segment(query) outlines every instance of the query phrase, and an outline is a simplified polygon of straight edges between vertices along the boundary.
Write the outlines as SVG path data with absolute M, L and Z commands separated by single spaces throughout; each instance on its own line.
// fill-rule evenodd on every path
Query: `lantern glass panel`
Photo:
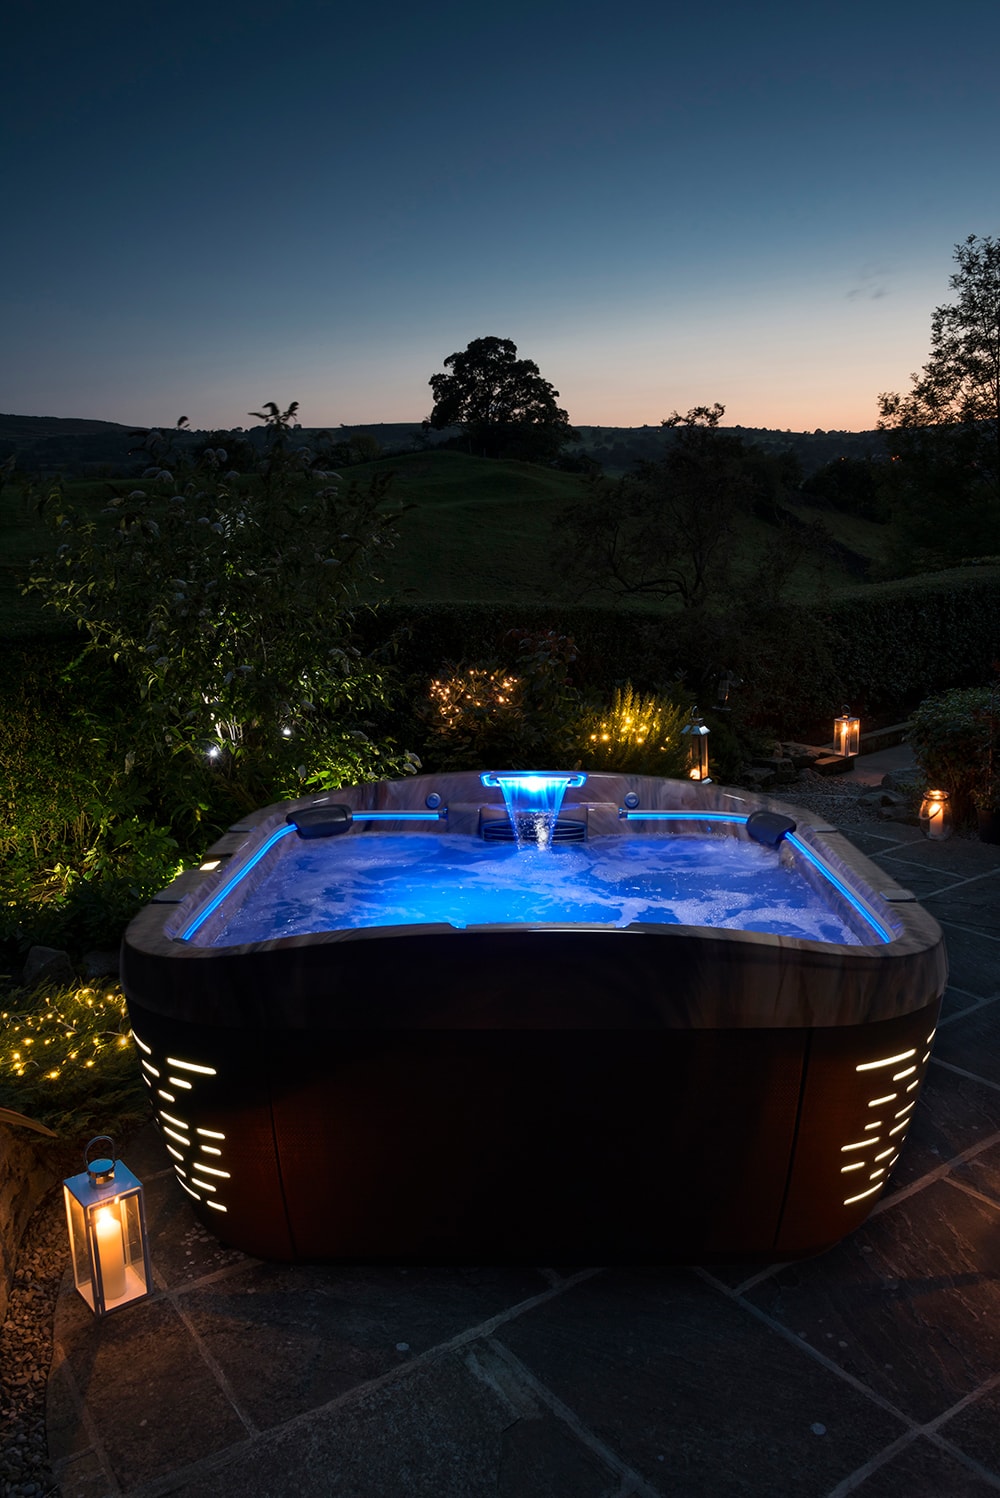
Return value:
M 854 756 L 859 753 L 860 727 L 860 721 L 858 717 L 853 716 L 845 709 L 844 713 L 834 721 L 834 744 L 835 752 L 844 757 Z
M 75 1287 L 98 1316 L 150 1294 L 151 1280 L 141 1183 L 118 1161 L 113 1179 L 96 1185 L 86 1172 L 63 1182 Z
M 933 840 L 943 840 L 949 837 L 953 831 L 948 792 L 936 790 L 928 790 L 923 799 L 918 814 L 921 827 L 927 837 Z

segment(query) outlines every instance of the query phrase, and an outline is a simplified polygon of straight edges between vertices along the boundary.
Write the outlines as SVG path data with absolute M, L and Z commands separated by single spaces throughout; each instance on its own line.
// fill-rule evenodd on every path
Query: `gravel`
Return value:
M 55 1483 L 49 1462 L 45 1420 L 47 1380 L 52 1358 L 54 1313 L 60 1286 L 69 1258 L 61 1185 L 56 1185 L 45 1197 L 33 1213 L 21 1242 L 6 1316 L 0 1334 L 0 1498 L 58 1498 L 59 1488 Z

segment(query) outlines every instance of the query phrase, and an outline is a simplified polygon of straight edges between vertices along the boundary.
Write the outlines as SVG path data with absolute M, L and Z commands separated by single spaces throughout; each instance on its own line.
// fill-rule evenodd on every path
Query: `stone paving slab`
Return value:
M 128 1161 L 146 1183 L 157 1294 L 98 1324 L 67 1281 L 58 1305 L 48 1415 L 49 1449 L 64 1498 L 326 1498 L 770 1498 L 773 1493 L 835 1498 L 983 1498 L 1000 1487 L 1000 851 L 964 838 L 931 845 L 913 827 L 874 823 L 843 828 L 863 851 L 927 901 L 945 930 L 952 972 L 929 1074 L 896 1175 L 865 1227 L 827 1254 L 803 1263 L 680 1269 L 423 1269 L 266 1265 L 222 1247 L 192 1218 L 153 1130 L 137 1141 Z

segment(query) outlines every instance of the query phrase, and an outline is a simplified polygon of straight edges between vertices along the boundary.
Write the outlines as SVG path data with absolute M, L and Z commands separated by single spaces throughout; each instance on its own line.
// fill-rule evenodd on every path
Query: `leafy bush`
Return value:
M 989 769 L 991 688 L 954 689 L 924 700 L 912 715 L 910 738 L 918 763 L 930 786 L 948 791 L 956 820 L 967 820 L 986 785 Z
M 119 666 L 141 712 L 135 715 L 133 754 L 149 766 L 171 766 L 175 779 L 198 807 L 219 792 L 226 806 L 245 809 L 299 784 L 323 766 L 336 777 L 341 764 L 352 777 L 412 769 L 405 755 L 384 747 L 368 761 L 360 746 L 372 742 L 364 727 L 386 706 L 388 674 L 360 651 L 352 638 L 359 585 L 369 585 L 380 549 L 392 543 L 394 515 L 384 506 L 389 476 L 375 476 L 365 491 L 318 466 L 316 454 L 294 441 L 295 402 L 284 412 L 271 402 L 262 414 L 268 437 L 249 477 L 230 467 L 226 449 L 206 446 L 196 458 L 156 430 L 142 434 L 147 463 L 140 488 L 113 494 L 97 521 L 55 503 L 56 555 L 37 565 L 29 585 L 88 634 L 90 650 Z M 345 739 L 356 746 L 344 756 Z
M 534 768 L 562 764 L 573 746 L 567 726 L 579 707 L 580 694 L 570 681 L 569 671 L 577 656 L 573 639 L 554 630 L 508 630 L 501 643 L 510 665 L 496 657 L 472 665 L 448 663 L 429 685 L 428 696 L 419 713 L 427 732 L 425 751 L 434 768 L 468 768 L 473 767 Z
M 8 996 L 0 1016 L 0 1103 L 43 1123 L 60 1133 L 84 1134 L 90 1131 L 126 1128 L 148 1117 L 148 1102 L 141 1079 L 122 992 L 117 986 L 56 989 L 45 985 L 31 991 L 18 990 Z
M 630 683 L 615 691 L 611 707 L 593 708 L 583 713 L 572 727 L 571 734 L 575 753 L 573 763 L 587 770 L 604 770 L 679 778 L 687 773 L 687 747 L 681 732 L 689 716 L 687 707 L 661 695 L 637 693 Z

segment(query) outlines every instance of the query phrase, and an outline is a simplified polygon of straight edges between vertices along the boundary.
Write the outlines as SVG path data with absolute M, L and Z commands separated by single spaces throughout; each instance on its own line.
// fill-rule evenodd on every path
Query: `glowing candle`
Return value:
M 120 1219 L 107 1207 L 101 1207 L 96 1214 L 95 1225 L 95 1239 L 104 1293 L 105 1304 L 121 1298 L 125 1292 L 125 1268 L 124 1247 Z

